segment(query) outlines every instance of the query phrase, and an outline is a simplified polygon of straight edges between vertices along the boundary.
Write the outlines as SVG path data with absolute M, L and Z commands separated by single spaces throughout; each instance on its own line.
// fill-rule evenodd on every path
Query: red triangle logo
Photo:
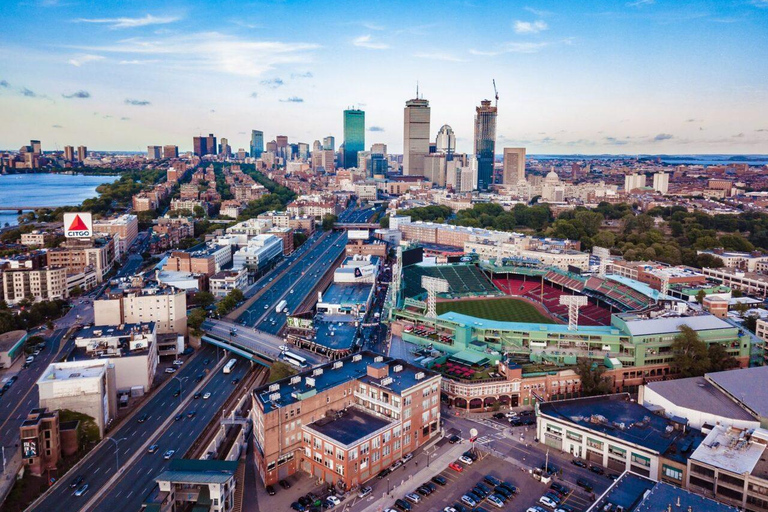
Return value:
M 88 231 L 88 228 L 79 215 L 76 215 L 76 216 L 69 228 L 68 231 Z

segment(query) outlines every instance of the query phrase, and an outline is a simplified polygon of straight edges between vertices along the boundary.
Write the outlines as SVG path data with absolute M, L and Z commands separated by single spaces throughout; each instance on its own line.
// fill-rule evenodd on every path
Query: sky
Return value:
M 41 139 L 44 151 L 83 144 L 94 150 L 146 150 L 147 145 L 177 144 L 182 151 L 192 149 L 192 136 L 211 133 L 228 139 L 233 149 L 247 148 L 251 129 L 263 130 L 266 141 L 285 134 L 291 142 L 312 142 L 330 134 L 343 141 L 342 110 L 354 106 L 366 111 L 366 145 L 385 142 L 391 154 L 403 152 L 403 104 L 418 93 L 430 102 L 433 138 L 444 123 L 453 126 L 459 151 L 472 153 L 474 109 L 482 99 L 494 99 L 493 79 L 498 88 L 497 154 L 504 147 L 525 146 L 530 154 L 619 154 L 768 153 L 768 0 L 492 1 L 471 0 L 415 1 L 225 1 L 3 0 L 3 27 L 0 38 L 0 148 L 15 150 L 32 139 Z

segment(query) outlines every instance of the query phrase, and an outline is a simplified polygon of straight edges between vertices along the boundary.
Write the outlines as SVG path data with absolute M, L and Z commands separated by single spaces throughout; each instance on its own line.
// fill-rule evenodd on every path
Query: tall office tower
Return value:
M 313 143 L 312 148 L 312 153 L 321 151 L 324 149 L 323 146 L 319 140 L 315 140 Z
M 442 126 L 438 132 L 436 139 L 436 151 L 440 153 L 444 153 L 451 156 L 456 150 L 456 137 L 451 127 L 447 124 Z
M 306 143 L 298 143 L 298 155 L 299 159 L 305 161 L 309 159 L 309 145 Z
M 162 158 L 161 155 L 161 147 L 159 146 L 148 146 L 147 151 L 147 159 L 150 160 L 158 160 Z
M 272 153 L 277 154 L 277 144 L 274 140 L 267 143 L 266 151 Z
M 33 154 L 37 155 L 41 155 L 42 153 L 41 144 L 40 140 L 30 140 L 30 145 L 32 146 L 32 150 Z
M 371 146 L 370 153 L 373 154 L 386 155 L 387 153 L 387 145 L 382 143 L 376 143 Z
M 299 147 L 297 143 L 292 143 L 288 145 L 286 152 L 286 159 L 289 160 L 294 160 L 298 158 L 299 152 Z
M 493 183 L 493 174 L 495 154 L 496 125 L 497 119 L 497 107 L 491 105 L 491 100 L 481 100 L 481 106 L 476 108 L 474 135 L 474 142 L 475 156 L 477 160 L 477 188 L 483 191 L 488 190 Z
M 355 167 L 358 161 L 357 152 L 364 151 L 365 141 L 365 115 L 364 111 L 356 109 L 348 109 L 343 111 L 344 139 L 344 168 L 350 168 Z
M 195 156 L 201 157 L 207 154 L 207 139 L 201 136 L 193 137 L 193 152 Z
M 326 172 L 332 172 L 336 169 L 335 162 L 335 152 L 332 150 L 323 149 L 322 154 L 321 166 L 324 168 Z
M 87 157 L 87 147 L 85 146 L 78 146 L 77 152 L 78 154 L 78 159 L 80 162 L 84 162 Z
M 370 163 L 369 176 L 386 175 L 388 168 L 388 162 L 385 153 L 372 153 L 370 156 Z
M 430 137 L 430 110 L 428 100 L 418 98 L 407 101 L 404 111 L 404 134 L 403 157 L 403 175 L 424 176 L 424 157 L 429 153 Z
M 503 148 L 503 170 L 502 183 L 505 185 L 512 185 L 525 180 L 525 170 L 526 148 Z
M 206 141 L 207 154 L 216 155 L 217 153 L 217 141 L 216 137 L 212 134 L 209 134 Z
M 71 162 L 75 160 L 74 146 L 65 146 L 64 149 L 64 159 Z
M 335 151 L 335 137 L 331 136 L 328 136 L 323 138 L 323 148 L 324 150 L 328 150 Z
M 662 194 L 667 194 L 669 186 L 669 175 L 664 172 L 660 172 L 653 175 L 653 189 L 658 192 Z
M 276 138 L 276 152 L 278 156 L 284 159 L 289 159 L 288 141 L 288 137 L 279 135 Z
M 338 161 L 338 167 L 341 168 L 345 168 L 345 146 L 343 142 L 339 147 L 338 156 L 337 163 Z
M 228 139 L 226 138 L 221 138 L 221 142 L 219 148 L 219 154 L 225 158 L 227 158 L 231 156 L 231 148 L 228 143 Z
M 254 158 L 259 158 L 264 150 L 264 139 L 263 132 L 258 130 L 252 130 L 251 136 L 250 149 L 250 156 Z
M 163 158 L 167 159 L 172 158 L 178 158 L 178 147 L 175 145 L 165 145 L 163 148 Z

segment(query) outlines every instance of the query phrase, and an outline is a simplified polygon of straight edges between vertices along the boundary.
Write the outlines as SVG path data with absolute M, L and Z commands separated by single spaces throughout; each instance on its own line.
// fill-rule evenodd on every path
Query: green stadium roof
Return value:
M 483 354 L 473 350 L 463 350 L 450 356 L 451 359 L 459 360 L 468 363 L 472 365 L 482 365 L 488 363 L 488 358 Z

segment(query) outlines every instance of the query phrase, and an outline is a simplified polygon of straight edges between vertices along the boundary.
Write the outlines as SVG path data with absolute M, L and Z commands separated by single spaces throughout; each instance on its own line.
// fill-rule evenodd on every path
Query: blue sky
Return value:
M 394 154 L 402 151 L 403 102 L 415 95 L 416 81 L 432 108 L 432 134 L 449 123 L 457 134 L 459 150 L 471 152 L 474 106 L 493 95 L 492 81 L 495 77 L 500 94 L 497 147 L 523 145 L 532 153 L 768 153 L 768 0 L 492 1 L 367 1 L 171 2 L 155 1 L 5 0 L 0 45 L 0 148 L 17 148 L 31 138 L 41 138 L 45 149 L 82 144 L 94 149 L 145 150 L 148 144 L 176 144 L 190 150 L 192 135 L 211 132 L 229 139 L 233 148 L 246 147 L 251 128 L 264 130 L 267 141 L 282 133 L 293 142 L 309 142 L 331 134 L 341 139 L 343 108 L 354 105 L 366 110 L 367 143 L 384 142 Z

